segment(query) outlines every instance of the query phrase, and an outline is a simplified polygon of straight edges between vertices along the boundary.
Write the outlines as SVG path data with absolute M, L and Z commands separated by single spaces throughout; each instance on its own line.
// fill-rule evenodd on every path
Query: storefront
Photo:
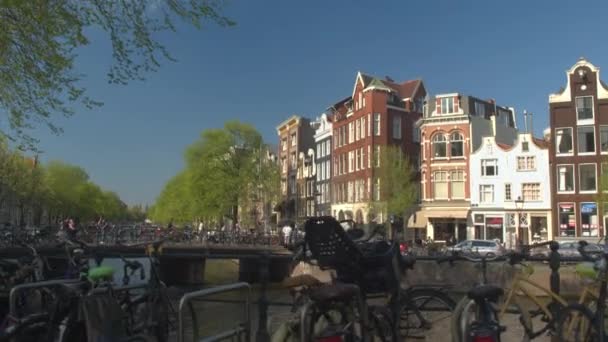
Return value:
M 559 216 L 558 220 L 559 224 L 559 237 L 576 237 L 576 219 L 575 208 L 574 203 L 558 203 Z
M 598 212 L 597 204 L 593 202 L 584 202 L 580 204 L 581 208 L 581 236 L 586 237 L 599 237 Z
M 474 231 L 474 238 L 482 240 L 495 240 L 497 239 L 504 243 L 504 214 L 489 214 L 473 213 Z

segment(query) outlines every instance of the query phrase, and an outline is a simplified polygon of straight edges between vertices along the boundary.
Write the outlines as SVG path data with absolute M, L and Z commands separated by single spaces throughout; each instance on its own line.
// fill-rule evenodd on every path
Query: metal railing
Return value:
M 14 318 L 19 318 L 18 307 L 18 303 L 19 295 L 23 292 L 30 290 L 41 288 L 57 287 L 66 286 L 75 286 L 83 283 L 79 280 L 73 280 L 60 279 L 56 280 L 52 280 L 36 282 L 20 284 L 15 286 L 10 290 L 9 297 L 9 315 Z
M 205 289 L 185 294 L 180 300 L 178 312 L 178 319 L 179 325 L 178 330 L 178 342 L 185 342 L 185 310 L 189 309 L 193 328 L 193 340 L 197 342 L 210 342 L 224 340 L 230 338 L 235 338 L 239 339 L 244 336 L 244 341 L 250 341 L 251 331 L 250 299 L 251 295 L 251 286 L 247 283 L 242 282 Z M 193 301 L 201 300 L 209 296 L 241 289 L 247 289 L 247 294 L 244 307 L 245 316 L 244 321 L 239 323 L 233 328 L 201 339 L 199 333 L 197 315 L 193 305 Z

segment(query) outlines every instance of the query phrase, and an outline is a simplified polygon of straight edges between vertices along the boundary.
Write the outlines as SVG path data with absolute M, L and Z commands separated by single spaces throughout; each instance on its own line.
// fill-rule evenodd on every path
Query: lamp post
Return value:
M 516 235 L 515 233 L 516 241 L 516 246 L 519 247 L 520 230 L 521 216 L 521 212 L 523 208 L 524 202 L 525 201 L 519 195 L 518 198 L 514 201 L 515 203 L 517 213 L 516 220 Z

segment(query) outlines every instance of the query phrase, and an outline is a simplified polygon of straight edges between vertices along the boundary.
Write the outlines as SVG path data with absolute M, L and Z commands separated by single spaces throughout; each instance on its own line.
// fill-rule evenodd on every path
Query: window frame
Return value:
M 449 157 L 454 159 L 465 158 L 464 147 L 464 135 L 459 131 L 455 131 L 451 133 L 450 132 L 449 139 L 450 149 Z M 461 150 L 462 154 L 460 155 L 453 155 L 452 152 L 452 146 L 453 142 L 457 142 L 461 144 Z M 460 138 L 460 140 L 453 140 L 453 135 L 458 135 Z
M 483 204 L 491 204 L 495 202 L 495 199 L 494 184 L 480 184 L 479 187 L 479 202 Z M 484 201 L 484 195 L 483 197 L 485 187 L 488 187 L 491 191 L 491 201 Z
M 449 194 L 449 183 L 448 176 L 449 174 L 447 170 L 443 170 L 439 171 L 434 171 L 432 175 L 433 179 L 431 183 L 433 184 L 433 199 L 436 200 L 445 200 L 449 199 L 450 195 Z M 445 184 L 445 193 L 446 193 L 445 197 L 437 197 L 437 192 L 435 187 L 438 183 L 442 184 Z M 439 183 L 436 176 L 438 174 L 441 173 L 445 175 L 444 179 L 442 179 Z
M 599 140 L 600 154 L 606 155 L 607 153 L 608 155 L 608 125 L 599 125 L 599 135 L 600 139 Z M 603 127 L 605 129 L 607 134 L 606 133 L 607 138 L 606 143 L 607 148 L 606 151 L 603 150 L 602 145 L 602 131 Z
M 401 116 L 397 115 L 393 115 L 392 120 L 392 138 L 395 139 L 402 139 L 402 120 Z
M 595 115 L 594 107 L 595 103 L 594 96 L 590 95 L 586 95 L 582 96 L 576 96 L 574 100 L 575 107 L 576 113 L 577 125 L 587 125 L 592 124 L 594 123 Z M 579 114 L 578 99 L 583 99 L 586 98 L 591 98 L 591 118 L 579 119 Z
M 510 183 L 504 183 L 504 201 L 511 202 L 513 201 L 512 190 L 512 184 Z M 507 194 L 509 195 L 507 198 Z M 508 187 L 508 192 L 507 190 Z
M 562 213 L 561 209 L 561 205 L 572 205 L 574 218 L 575 218 L 574 225 L 574 236 L 565 236 L 568 237 L 579 237 L 578 229 L 578 224 L 576 218 L 578 217 L 578 213 L 579 209 L 577 205 L 577 202 L 571 201 L 573 202 L 569 202 L 565 201 L 567 202 L 558 202 L 557 205 L 557 213 L 558 213 L 556 221 L 557 221 L 557 230 L 558 228 L 557 236 L 562 237 L 561 232 L 562 228 L 561 227 L 561 217 Z
M 452 199 L 465 199 L 466 197 L 466 189 L 465 174 L 464 170 L 460 169 L 455 169 L 457 170 L 450 170 L 449 175 L 449 191 L 450 189 L 449 197 Z M 462 196 L 454 196 L 453 185 L 455 183 L 462 183 Z M 453 174 L 457 173 L 455 174 L 461 174 L 463 178 L 455 182 L 453 178 Z
M 573 194 L 575 193 L 577 188 L 576 185 L 576 173 L 575 171 L 576 169 L 572 163 L 568 163 L 566 164 L 557 164 L 556 167 L 556 193 L 561 194 Z M 572 190 L 568 190 L 560 191 L 559 182 L 559 177 L 560 167 L 571 167 L 572 171 L 572 182 L 573 188 Z
M 381 136 L 381 113 L 374 113 L 373 116 L 373 129 L 372 127 L 373 132 L 373 136 Z
M 596 133 L 594 125 L 581 125 L 577 126 L 577 148 L 576 150 L 578 155 L 582 156 L 589 155 L 595 155 L 597 151 L 597 139 L 595 139 L 595 133 Z M 589 152 L 581 152 L 580 150 L 581 136 L 580 130 L 583 129 L 588 129 L 586 128 L 591 128 L 591 132 L 593 133 L 593 151 Z M 584 136 L 586 136 L 586 134 L 581 134 Z
M 498 159 L 481 159 L 481 176 L 484 177 L 496 177 L 499 175 L 498 164 Z M 487 172 L 486 167 L 488 167 L 487 163 L 489 162 L 493 162 L 494 170 L 494 174 L 492 175 L 487 175 Z
M 540 182 L 527 182 L 521 184 L 521 198 L 526 202 L 538 202 L 542 201 L 542 186 Z M 538 186 L 538 195 L 537 199 L 530 199 L 525 197 L 524 194 L 524 187 L 527 185 Z
M 554 140 L 555 152 L 556 156 L 573 156 L 574 154 L 575 149 L 574 144 L 573 127 L 556 127 L 554 131 L 555 135 L 556 136 L 552 139 Z M 570 130 L 570 134 L 571 140 L 570 138 L 571 146 L 571 151 L 569 152 L 559 152 L 559 147 L 557 143 L 557 131 L 559 130 Z
M 598 189 L 598 180 L 597 167 L 597 163 L 580 163 L 578 164 L 579 184 L 579 189 L 580 187 L 579 193 L 582 194 L 592 194 L 597 193 Z M 582 176 L 581 167 L 588 165 L 593 165 L 594 167 L 595 181 L 595 185 L 594 190 L 583 190 L 582 182 L 581 177 Z
M 455 107 L 455 103 L 454 98 L 453 96 L 447 96 L 443 97 L 440 97 L 440 110 L 439 114 L 444 115 L 455 114 L 456 112 L 454 111 Z M 446 107 L 450 107 L 449 106 L 451 102 L 451 111 L 446 111 Z M 444 100 L 446 101 L 444 104 Z
M 535 171 L 537 170 L 536 163 L 536 156 L 532 155 L 522 155 L 524 156 L 519 155 L 521 156 L 516 156 L 516 162 L 517 166 L 516 168 L 517 172 L 526 172 Z M 529 168 L 529 161 L 533 159 L 534 166 L 533 168 Z M 523 162 L 524 168 L 520 168 L 520 164 L 519 162 L 521 158 L 523 158 Z
M 439 132 L 434 135 L 431 139 L 431 146 L 432 158 L 430 159 L 447 159 L 448 157 L 448 152 L 447 148 L 448 140 L 443 132 Z M 440 143 L 444 144 L 444 156 L 436 156 L 435 153 L 435 144 Z M 440 142 L 436 141 L 437 137 L 438 139 L 440 136 L 443 140 Z
M 583 237 L 599 237 L 600 233 L 599 225 L 600 227 L 601 225 L 599 221 L 599 213 L 600 209 L 598 205 L 598 202 L 592 201 L 586 201 L 584 202 L 582 201 L 578 203 L 579 205 L 580 230 L 580 236 Z M 594 204 L 595 206 L 595 211 L 596 211 L 595 215 L 598 221 L 595 228 L 596 232 L 596 235 L 586 235 L 582 234 L 584 233 L 583 229 L 585 229 L 583 226 L 583 214 L 584 214 L 582 209 L 584 204 Z M 590 234 L 592 229 L 591 224 L 589 224 L 589 228 L 586 229 L 588 230 Z

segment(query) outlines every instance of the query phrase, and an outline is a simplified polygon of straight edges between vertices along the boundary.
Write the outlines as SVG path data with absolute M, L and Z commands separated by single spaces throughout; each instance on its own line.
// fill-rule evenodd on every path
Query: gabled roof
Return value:
M 548 149 L 549 147 L 549 142 L 546 140 L 534 137 L 533 138 L 533 143 L 539 147 L 539 148 Z
M 402 83 L 397 83 L 393 81 L 383 79 L 369 75 L 359 71 L 353 88 L 353 92 L 351 97 L 354 96 L 356 90 L 357 84 L 361 84 L 363 89 L 372 88 L 396 93 L 401 98 L 412 98 L 422 84 L 422 80 L 418 79 L 406 81 Z

